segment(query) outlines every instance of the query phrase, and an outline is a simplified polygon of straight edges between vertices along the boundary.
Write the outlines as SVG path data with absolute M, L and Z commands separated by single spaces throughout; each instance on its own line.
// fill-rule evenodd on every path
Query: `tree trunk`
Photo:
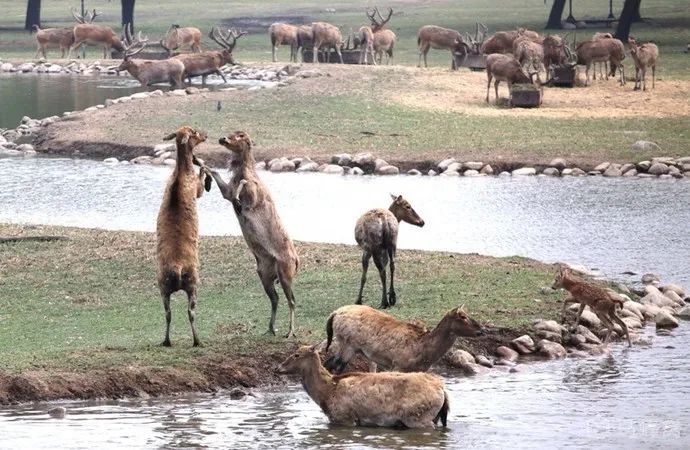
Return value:
M 639 11 L 641 0 L 625 0 L 625 1 L 619 20 L 617 29 L 615 35 L 615 37 L 625 43 L 629 38 L 631 26 L 635 18 L 635 14 L 639 14 Z
M 132 32 L 134 28 L 134 12 L 135 0 L 121 0 L 122 10 L 122 25 L 130 24 Z
M 636 5 L 636 7 L 633 13 L 633 17 L 632 21 L 635 22 L 641 22 L 642 20 L 642 18 L 640 12 L 640 7 L 641 1 L 638 1 Z
M 561 20 L 566 1 L 567 0 L 554 0 L 545 29 L 561 29 Z
M 27 5 L 25 25 L 25 30 L 32 30 L 34 25 L 40 26 L 41 0 L 28 0 Z

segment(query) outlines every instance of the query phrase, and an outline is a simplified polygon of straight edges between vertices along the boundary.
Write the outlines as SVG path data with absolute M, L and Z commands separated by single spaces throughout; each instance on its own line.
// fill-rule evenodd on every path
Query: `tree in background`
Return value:
M 615 35 L 616 38 L 624 42 L 628 40 L 632 23 L 641 20 L 640 13 L 640 8 L 641 0 L 625 0 L 619 20 L 617 29 Z
M 561 20 L 566 1 L 567 0 L 554 0 L 545 29 L 561 29 Z
M 122 10 L 122 25 L 130 23 L 133 31 L 134 25 L 134 12 L 135 0 L 121 0 Z
M 26 14 L 25 26 L 23 27 L 27 30 L 32 30 L 34 25 L 40 26 L 41 24 L 40 16 L 41 10 L 41 0 L 28 0 Z

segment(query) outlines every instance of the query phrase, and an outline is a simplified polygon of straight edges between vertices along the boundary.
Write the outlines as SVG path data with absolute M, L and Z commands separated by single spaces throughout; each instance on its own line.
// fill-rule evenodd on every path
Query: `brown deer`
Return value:
M 519 28 L 516 30 L 496 32 L 484 41 L 480 49 L 482 53 L 487 55 L 497 53 L 512 53 L 515 40 L 520 37 L 524 37 L 530 40 L 541 44 L 543 41 L 543 37 L 537 32 L 523 28 Z
M 391 370 L 405 372 L 427 371 L 434 364 L 452 347 L 458 336 L 474 337 L 483 333 L 483 327 L 467 315 L 462 307 L 449 310 L 434 329 L 430 331 L 416 324 L 401 321 L 388 314 L 363 305 L 349 305 L 340 308 L 332 313 L 328 319 L 326 326 L 327 336 L 326 353 L 335 337 L 339 344 L 339 352 L 326 362 L 326 367 L 339 373 L 345 370 L 348 363 L 356 354 L 361 353 L 372 362 L 371 367 L 375 372 L 375 366 L 379 365 Z
M 299 25 L 297 28 L 297 39 L 296 54 L 300 54 L 301 51 L 305 48 L 313 48 L 313 43 L 312 39 L 313 37 L 313 33 L 311 25 Z
M 45 59 L 46 57 L 46 49 L 51 48 L 59 48 L 61 51 L 61 58 L 64 58 L 74 41 L 74 34 L 72 28 L 50 28 L 42 29 L 37 25 L 33 25 L 33 27 L 36 32 L 35 38 L 37 43 L 37 51 L 34 58 L 38 58 L 38 54 L 42 54 Z
M 592 311 L 597 315 L 607 328 L 607 333 L 604 343 L 608 342 L 612 333 L 615 331 L 614 322 L 621 327 L 627 338 L 629 346 L 631 346 L 631 341 L 627 325 L 616 315 L 616 308 L 622 308 L 624 301 L 616 296 L 612 296 L 610 292 L 603 288 L 587 282 L 573 275 L 570 269 L 564 268 L 560 268 L 556 275 L 552 288 L 555 289 L 563 288 L 569 292 L 571 296 L 564 301 L 563 312 L 563 320 L 565 323 L 565 309 L 567 304 L 572 303 L 579 303 L 580 307 L 577 314 L 575 329 L 579 324 L 580 318 L 584 310 L 585 306 L 589 306 Z
M 272 46 L 272 61 L 277 62 L 276 51 L 280 45 L 290 45 L 290 62 L 297 62 L 298 32 L 298 27 L 294 25 L 276 22 L 270 25 L 268 31 Z
M 184 87 L 183 80 L 185 72 L 185 67 L 182 61 L 173 58 L 164 60 L 149 60 L 133 59 L 132 57 L 141 52 L 145 47 L 148 40 L 141 37 L 141 30 L 138 34 L 137 39 L 133 39 L 129 30 L 129 27 L 125 26 L 125 36 L 126 44 L 123 45 L 123 60 L 116 70 L 121 71 L 127 71 L 144 86 L 149 86 L 156 83 L 167 82 L 171 84 L 171 89 Z
M 172 56 L 175 50 L 180 48 L 187 47 L 193 52 L 196 53 L 201 52 L 201 32 L 198 28 L 192 27 L 181 27 L 176 24 L 171 25 L 163 39 L 160 40 L 160 45 L 167 51 L 168 56 Z
M 124 51 L 122 43 L 111 27 L 91 23 L 98 15 L 95 9 L 90 13 L 83 16 L 78 14 L 72 8 L 72 14 L 78 23 L 73 29 L 74 41 L 69 50 L 67 58 L 71 58 L 72 53 L 83 45 L 99 45 L 103 46 L 104 54 L 103 58 L 111 58 L 112 48 L 119 52 Z
M 651 67 L 652 71 L 653 89 L 655 86 L 655 73 L 657 60 L 659 55 L 659 51 L 657 45 L 653 43 L 646 43 L 639 45 L 634 38 L 629 38 L 628 41 L 630 48 L 631 55 L 634 61 L 636 70 L 636 80 L 634 90 L 639 90 L 641 86 L 643 90 L 646 91 L 646 69 Z
M 625 58 L 625 53 L 623 45 L 620 40 L 611 38 L 607 39 L 591 40 L 582 42 L 576 46 L 577 64 L 586 66 L 586 85 L 589 85 L 589 70 L 595 62 L 603 63 L 608 61 L 610 65 L 611 74 L 615 76 L 615 70 L 620 68 L 620 85 L 625 84 L 624 67 L 622 62 Z M 609 73 L 607 71 L 606 78 L 608 80 Z
M 269 191 L 254 169 L 255 161 L 251 149 L 252 143 L 248 134 L 243 132 L 235 132 L 226 137 L 220 138 L 219 143 L 232 152 L 230 166 L 233 174 L 227 184 L 217 172 L 208 170 L 215 180 L 224 198 L 232 202 L 237 217 L 245 240 L 256 260 L 258 274 L 264 289 L 271 302 L 271 315 L 269 323 L 268 333 L 275 335 L 274 326 L 278 304 L 278 296 L 274 284 L 279 281 L 288 303 L 290 320 L 289 330 L 285 337 L 294 336 L 294 320 L 295 299 L 292 288 L 292 283 L 299 266 L 299 260 L 296 250 L 281 221 Z
M 209 35 L 210 38 L 223 47 L 223 50 L 212 50 L 195 53 L 182 54 L 172 57 L 183 62 L 185 69 L 185 75 L 189 81 L 192 77 L 202 76 L 202 83 L 206 83 L 206 77 L 212 74 L 216 74 L 222 78 L 224 83 L 228 83 L 221 69 L 227 64 L 236 65 L 232 52 L 236 44 L 236 40 L 240 37 L 246 34 L 246 32 L 239 32 L 233 29 L 229 30 L 225 34 L 217 28 L 213 27 Z
M 372 40 L 371 47 L 373 54 L 374 63 L 382 63 L 384 52 L 387 56 L 386 63 L 388 65 L 393 57 L 393 51 L 396 40 L 396 35 L 392 30 L 384 28 L 391 18 L 393 14 L 393 9 L 389 8 L 388 16 L 384 19 L 376 6 L 372 12 L 367 11 L 366 13 L 371 23 Z
M 602 75 L 602 66 L 604 70 L 604 73 L 609 74 L 609 68 L 608 61 L 604 61 L 602 64 L 597 62 L 593 63 L 594 67 L 593 74 L 593 79 L 596 80 L 596 70 L 598 65 L 599 69 L 599 73 L 600 79 L 604 79 L 604 75 Z M 606 33 L 599 32 L 595 32 L 593 35 L 591 40 L 595 41 L 603 39 L 612 39 L 615 37 L 611 33 L 605 32 Z
M 569 62 L 570 56 L 570 51 L 561 37 L 557 35 L 548 35 L 544 37 L 543 46 L 543 66 L 548 69 L 552 66 L 560 66 Z
M 193 346 L 200 345 L 194 322 L 197 297 L 197 287 L 199 280 L 199 269 L 198 246 L 199 238 L 196 199 L 202 196 L 206 177 L 203 169 L 197 175 L 193 166 L 196 159 L 193 152 L 195 147 L 206 140 L 206 135 L 188 126 L 184 126 L 164 138 L 166 140 L 175 139 L 177 150 L 177 163 L 167 185 L 162 201 L 157 220 L 157 279 L 164 306 L 166 322 L 165 339 L 161 345 L 171 347 L 170 334 L 171 315 L 170 296 L 179 290 L 184 290 L 188 297 L 188 315 L 193 337 Z
M 209 35 L 212 40 L 222 47 L 222 50 L 209 51 L 208 53 L 214 54 L 219 68 L 224 66 L 227 64 L 235 65 L 237 64 L 232 53 L 237 43 L 237 39 L 249 33 L 246 31 L 239 31 L 235 29 L 229 29 L 224 33 L 220 29 L 213 27 Z
M 374 35 L 370 26 L 362 26 L 359 30 L 359 43 L 361 46 L 359 64 L 368 64 L 369 59 L 369 55 L 371 55 L 372 61 L 375 66 L 377 63 L 375 58 L 374 47 Z
M 325 22 L 313 22 L 312 27 L 313 64 L 318 62 L 318 51 L 324 47 L 328 53 L 327 59 L 330 61 L 330 49 L 334 48 L 339 58 L 341 65 L 343 62 L 341 48 L 343 44 L 342 34 L 338 27 Z
M 427 54 L 430 48 L 448 50 L 451 52 L 452 64 L 452 69 L 456 69 L 454 57 L 455 53 L 466 53 L 470 51 L 469 45 L 465 43 L 459 32 L 454 30 L 432 25 L 426 25 L 419 29 L 417 35 L 417 42 L 419 50 L 419 58 L 418 67 L 421 67 L 422 57 L 424 60 L 424 67 L 428 67 L 427 62 Z
M 439 421 L 445 428 L 449 409 L 448 395 L 444 388 L 443 381 L 437 376 L 425 373 L 399 373 L 395 372 L 373 373 L 351 373 L 333 377 L 322 365 L 319 354 L 314 347 L 302 346 L 278 367 L 278 373 L 299 373 L 304 388 L 312 400 L 318 404 L 332 424 L 347 426 L 367 426 L 425 428 L 435 428 Z
M 388 210 L 384 209 L 373 209 L 363 214 L 357 221 L 355 229 L 355 238 L 359 246 L 363 250 L 362 261 L 363 270 L 359 292 L 356 303 L 362 304 L 363 289 L 366 282 L 369 261 L 372 257 L 381 279 L 382 289 L 382 299 L 380 307 L 384 309 L 396 304 L 396 295 L 394 287 L 395 259 L 399 223 L 403 221 L 422 228 L 425 223 L 406 200 L 400 195 L 396 196 L 391 195 L 393 201 Z M 387 286 L 386 279 L 386 267 L 390 260 L 390 291 L 387 298 L 386 291 Z
M 521 84 L 532 83 L 532 74 L 528 74 L 517 59 L 511 55 L 501 54 L 490 54 L 486 59 L 486 68 L 488 80 L 487 87 L 486 102 L 489 103 L 489 96 L 491 83 L 494 79 L 495 95 L 496 100 L 498 103 L 498 86 L 501 81 L 507 82 L 509 91 L 513 84 Z
M 514 41 L 513 50 L 513 54 L 523 67 L 532 67 L 539 78 L 539 72 L 542 68 L 546 73 L 546 68 L 543 63 L 544 59 L 544 50 L 543 45 L 533 41 L 527 37 L 521 36 Z

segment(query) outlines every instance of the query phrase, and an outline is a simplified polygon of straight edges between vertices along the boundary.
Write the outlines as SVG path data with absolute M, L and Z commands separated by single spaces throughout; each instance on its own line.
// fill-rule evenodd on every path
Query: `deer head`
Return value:
M 185 148 L 190 152 L 199 144 L 203 142 L 207 139 L 207 135 L 204 132 L 198 131 L 189 126 L 182 126 L 176 131 L 164 137 L 163 140 L 170 140 L 175 139 L 179 149 L 180 145 Z
M 552 286 L 552 289 L 556 290 L 564 287 L 564 281 L 570 278 L 572 273 L 570 269 L 566 267 L 561 267 L 558 271 L 555 276 L 554 282 Z
M 234 29 L 229 29 L 225 34 L 219 29 L 215 27 L 212 27 L 209 37 L 223 48 L 223 56 L 229 63 L 235 65 L 236 63 L 232 55 L 232 52 L 235 47 L 237 39 L 249 33 L 245 31 L 238 31 Z
M 311 366 L 316 365 L 320 362 L 318 353 L 315 346 L 301 346 L 295 353 L 290 356 L 277 367 L 277 372 L 283 374 L 296 373 L 300 373 L 306 370 Z
M 403 221 L 416 226 L 423 227 L 425 223 L 412 207 L 409 202 L 400 195 L 396 196 L 391 194 L 393 201 L 389 209 L 399 221 Z
M 237 131 L 225 137 L 221 137 L 219 140 L 219 143 L 229 150 L 239 155 L 249 154 L 251 150 L 252 142 L 250 136 L 246 133 L 241 131 Z
M 464 309 L 464 305 L 462 305 L 449 311 L 444 318 L 449 322 L 451 331 L 458 336 L 464 336 L 471 337 L 481 335 L 483 334 L 483 326 L 475 320 L 469 317 Z

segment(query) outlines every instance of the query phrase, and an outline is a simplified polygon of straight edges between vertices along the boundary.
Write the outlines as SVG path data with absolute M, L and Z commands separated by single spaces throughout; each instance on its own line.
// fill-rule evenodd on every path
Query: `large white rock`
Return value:
M 296 171 L 299 172 L 314 172 L 318 170 L 319 165 L 315 162 L 311 161 L 313 162 L 308 162 L 300 164 Z
M 499 346 L 496 350 L 496 354 L 499 356 L 500 360 L 506 361 L 512 363 L 518 360 L 519 354 L 514 350 L 508 347 L 504 346 Z
M 515 176 L 526 176 L 535 175 L 536 173 L 536 169 L 531 167 L 525 167 L 517 169 L 516 169 L 512 171 L 512 175 Z
M 649 141 L 639 140 L 631 145 L 631 150 L 636 151 L 652 152 L 656 152 L 661 151 L 660 147 L 656 143 Z
M 456 162 L 456 158 L 447 158 L 438 163 L 437 167 L 440 173 L 447 169 L 449 165 Z
M 320 169 L 322 173 L 335 174 L 343 174 L 344 170 L 342 166 L 331 164 L 327 164 Z
M 679 323 L 677 319 L 669 312 L 662 309 L 655 318 L 656 328 L 674 328 L 678 327 Z
M 533 339 L 528 335 L 523 335 L 511 341 L 511 343 L 515 349 L 521 354 L 532 354 L 535 350 L 535 345 Z
M 550 359 L 557 359 L 564 358 L 567 354 L 566 349 L 560 344 L 545 339 L 541 339 L 536 345 L 537 349 L 539 355 L 546 357 Z

